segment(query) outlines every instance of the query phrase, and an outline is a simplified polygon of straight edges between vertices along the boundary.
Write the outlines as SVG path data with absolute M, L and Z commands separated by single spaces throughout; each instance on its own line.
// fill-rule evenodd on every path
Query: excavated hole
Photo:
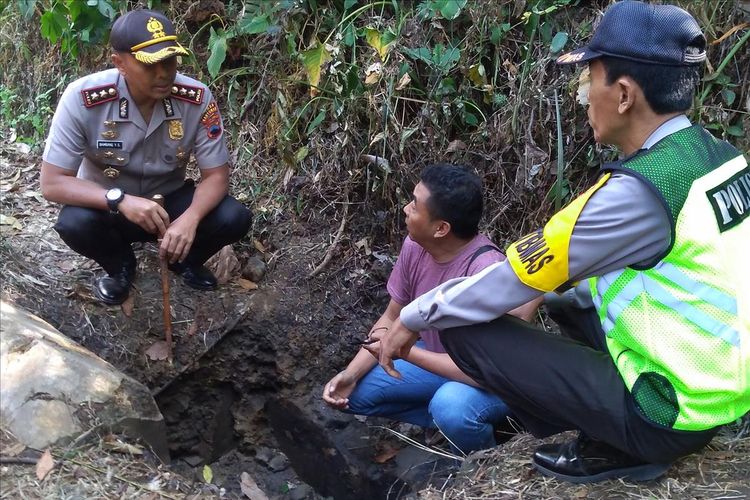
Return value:
M 227 471 L 224 487 L 239 494 L 238 479 L 242 472 L 248 472 L 269 495 L 287 490 L 288 485 L 303 482 L 315 489 L 304 496 L 289 496 L 289 498 L 309 498 L 332 497 L 336 500 L 394 498 L 424 486 L 435 461 L 407 449 L 401 462 L 395 459 L 384 465 L 373 462 L 375 451 L 370 428 L 350 416 L 323 410 L 321 401 L 313 393 L 315 377 L 305 377 L 309 368 L 300 365 L 293 369 L 299 382 L 291 388 L 282 386 L 283 374 L 278 370 L 287 353 L 276 351 L 286 349 L 269 330 L 263 335 L 251 329 L 238 329 L 231 332 L 197 363 L 196 368 L 176 379 L 155 397 L 168 427 L 168 439 L 173 466 L 194 468 L 197 478 L 204 464 L 213 464 L 214 474 Z

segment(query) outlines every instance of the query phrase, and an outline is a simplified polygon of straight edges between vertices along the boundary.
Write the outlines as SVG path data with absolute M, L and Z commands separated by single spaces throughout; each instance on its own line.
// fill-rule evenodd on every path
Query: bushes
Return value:
M 398 233 L 400 210 L 422 165 L 439 160 L 470 164 L 484 179 L 488 198 L 486 226 L 500 243 L 534 228 L 555 206 L 563 203 L 595 174 L 595 167 L 614 153 L 593 146 L 584 109 L 575 103 L 576 77 L 572 70 L 555 67 L 553 60 L 557 53 L 588 41 L 597 12 L 608 4 L 602 0 L 591 5 L 574 0 L 540 0 L 526 3 L 508 0 L 467 0 L 371 1 L 358 0 L 202 1 L 173 0 L 164 6 L 196 56 L 183 62 L 183 70 L 209 83 L 220 98 L 235 160 L 234 191 L 255 200 L 257 211 L 271 219 L 284 212 L 313 217 L 319 207 L 323 216 L 330 216 L 344 193 L 362 208 L 359 214 L 386 213 L 385 223 L 366 224 L 360 230 L 387 237 Z M 729 0 L 708 3 L 695 0 L 682 2 L 699 20 L 713 44 L 709 53 L 711 64 L 695 116 L 747 151 L 747 27 L 733 30 L 742 20 L 742 12 Z M 125 0 L 87 2 L 87 16 L 67 19 L 70 32 L 63 30 L 56 42 L 62 50 L 58 81 L 44 81 L 46 88 L 28 88 L 23 77 L 3 77 L 2 85 L 28 102 L 79 72 L 97 69 L 107 56 L 100 24 L 88 30 L 87 41 L 77 19 L 108 19 L 109 11 L 125 8 Z M 16 0 L 13 19 L 21 20 L 21 6 L 36 3 L 31 23 L 39 24 L 49 12 L 68 2 Z M 34 72 L 43 72 L 37 54 L 31 54 Z M 563 117 L 558 138 L 556 113 Z

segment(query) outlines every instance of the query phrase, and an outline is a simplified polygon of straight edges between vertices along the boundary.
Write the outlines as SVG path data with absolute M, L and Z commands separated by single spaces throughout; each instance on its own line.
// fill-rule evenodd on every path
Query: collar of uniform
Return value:
M 139 113 L 132 98 L 129 93 L 127 86 L 126 80 L 118 73 L 116 85 L 119 93 L 119 98 L 112 107 L 110 119 L 115 122 L 128 122 L 133 123 L 140 128 L 146 130 L 146 125 Z
M 167 98 L 157 102 L 154 107 L 150 123 L 146 135 L 147 137 L 160 127 L 165 121 L 172 120 L 182 120 L 181 112 L 176 100 Z M 171 109 L 171 113 L 167 112 Z M 168 101 L 168 105 L 165 101 Z
M 166 98 L 170 103 L 172 110 L 171 116 L 167 116 L 167 107 L 163 100 L 156 102 L 152 115 L 150 124 L 146 124 L 137 108 L 135 103 L 130 95 L 125 78 L 118 74 L 116 83 L 120 97 L 115 106 L 112 106 L 110 117 L 112 121 L 119 122 L 129 122 L 134 124 L 146 132 L 146 136 L 150 135 L 157 128 L 166 120 L 178 119 L 182 118 L 180 107 L 174 99 Z
M 641 149 L 649 149 L 661 140 L 666 137 L 681 130 L 689 127 L 692 125 L 689 119 L 683 114 L 672 118 L 660 125 L 645 141 Z

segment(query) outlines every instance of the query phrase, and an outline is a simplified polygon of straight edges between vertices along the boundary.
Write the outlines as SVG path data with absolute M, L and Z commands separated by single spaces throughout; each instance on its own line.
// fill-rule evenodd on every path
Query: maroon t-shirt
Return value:
M 426 250 L 408 236 L 405 239 L 397 261 L 390 275 L 387 285 L 387 289 L 392 299 L 403 307 L 421 295 L 450 279 L 475 274 L 494 263 L 505 260 L 505 256 L 494 249 L 481 254 L 469 265 L 472 257 L 479 248 L 486 245 L 494 245 L 488 238 L 480 234 L 475 237 L 463 248 L 461 252 L 450 261 L 442 263 L 437 263 Z M 441 353 L 445 352 L 436 329 L 430 329 L 419 332 L 427 350 Z

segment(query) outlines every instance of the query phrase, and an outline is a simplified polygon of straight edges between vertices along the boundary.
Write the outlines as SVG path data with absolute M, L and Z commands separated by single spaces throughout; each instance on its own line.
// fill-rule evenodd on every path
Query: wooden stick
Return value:
M 343 214 L 339 227 L 332 243 L 326 253 L 323 260 L 313 271 L 308 274 L 308 278 L 314 277 L 324 270 L 330 261 L 337 246 L 343 234 L 347 219 L 349 208 L 348 187 L 344 194 L 345 200 Z
M 165 333 L 165 338 L 168 350 L 168 361 L 172 363 L 172 329 L 171 316 L 170 293 L 170 280 L 167 259 L 159 256 L 160 275 L 161 279 L 163 306 L 163 318 Z M 160 207 L 164 208 L 164 197 L 159 194 L 155 194 L 152 198 Z

